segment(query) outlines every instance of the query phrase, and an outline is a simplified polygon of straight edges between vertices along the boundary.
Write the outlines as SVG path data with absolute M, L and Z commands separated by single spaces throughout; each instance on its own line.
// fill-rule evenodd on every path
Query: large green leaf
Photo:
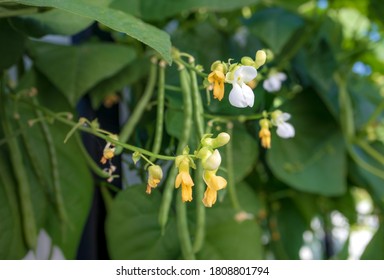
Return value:
M 158 220 L 158 213 L 161 201 L 161 197 L 158 191 L 154 191 L 151 195 L 145 194 L 145 184 L 131 187 L 119 193 L 114 200 L 107 217 L 106 226 L 106 231 L 108 248 L 112 259 L 176 259 L 180 253 L 176 228 L 174 217 L 171 216 L 166 227 L 164 234 L 162 235 Z
M 0 226 L 0 260 L 11 259 L 20 259 L 25 255 L 27 250 L 24 243 L 18 199 L 16 183 L 11 175 L 12 171 L 9 165 L 9 160 L 5 155 L 1 148 L 0 153 L 0 217 L 1 221 Z
M 17 63 L 17 60 L 21 57 L 24 50 L 25 44 L 25 36 L 15 31 L 10 25 L 6 19 L 0 19 L 0 38 L 1 42 L 0 47 L 0 72 L 4 70 Z
M 242 260 L 251 259 L 263 259 L 263 247 L 261 243 L 261 229 L 254 219 L 240 222 L 235 220 L 236 212 L 231 206 L 229 197 L 227 197 L 223 203 L 217 203 L 211 208 L 207 209 L 206 236 L 204 244 L 201 250 L 197 255 L 197 259 L 238 259 Z M 261 206 L 256 194 L 252 191 L 248 185 L 242 183 L 237 186 L 241 204 L 247 212 L 256 215 Z
M 270 221 L 270 228 L 272 232 L 272 243 L 277 259 L 300 259 L 299 252 L 304 243 L 303 234 L 309 227 L 303 215 L 289 199 L 279 201 L 278 211 L 276 209 Z
M 247 176 L 252 170 L 255 162 L 258 155 L 259 147 L 258 143 L 255 138 L 250 135 L 243 126 L 238 125 L 234 127 L 233 133 L 231 136 L 231 143 L 233 150 L 233 159 L 227 158 L 227 154 L 225 151 L 226 147 L 221 148 L 222 160 L 222 165 L 225 169 L 228 160 L 232 160 L 233 162 L 234 173 L 235 181 L 239 182 Z
M 239 0 L 235 1 L 231 0 L 212 0 L 208 1 L 204 0 L 164 0 L 160 1 L 156 0 L 114 0 L 111 5 L 111 7 L 131 13 L 146 20 L 160 20 L 177 14 L 184 11 L 195 11 L 199 9 L 203 9 L 213 11 L 228 11 L 241 8 L 245 6 L 252 5 L 260 2 L 260 0 Z
M 278 54 L 296 31 L 304 25 L 304 20 L 300 17 L 290 12 L 277 8 L 270 8 L 254 14 L 249 23 L 251 33 L 259 37 L 274 53 Z
M 353 150 L 356 154 L 359 160 L 359 164 L 355 162 L 351 163 L 353 175 L 357 176 L 357 175 L 361 176 L 363 180 L 362 184 L 366 184 L 362 186 L 369 188 L 376 199 L 374 201 L 381 203 L 381 206 L 384 207 L 384 179 L 377 176 L 370 171 L 370 169 L 367 169 L 367 165 L 377 170 L 383 170 L 383 166 L 358 146 L 354 146 Z M 371 146 L 375 151 L 382 155 L 384 154 L 384 145 L 380 143 L 377 143 Z
M 130 36 L 140 41 L 156 50 L 168 63 L 172 63 L 171 52 L 171 43 L 168 34 L 163 31 L 158 29 L 155 27 L 145 23 L 131 15 L 118 10 L 105 7 L 95 4 L 89 1 L 79 0 L 68 0 L 64 1 L 54 0 L 17 0 L 16 2 L 27 5 L 56 8 L 65 11 L 81 16 L 95 20 L 109 27 L 114 30 L 125 33 Z
M 133 60 L 135 56 L 133 49 L 125 46 L 104 43 L 86 44 L 79 46 L 65 46 L 42 43 L 33 43 L 32 48 L 34 53 L 36 66 L 67 98 L 72 105 L 75 105 L 81 96 L 102 80 L 112 76 L 119 71 Z
M 343 194 L 346 189 L 345 175 L 346 171 L 346 154 L 342 135 L 334 121 L 329 114 L 322 103 L 316 95 L 310 92 L 304 92 L 293 100 L 288 103 L 282 110 L 289 112 L 292 116 L 292 123 L 296 130 L 296 134 L 294 138 L 290 139 L 283 139 L 274 134 L 272 136 L 272 147 L 267 156 L 268 164 L 275 176 L 292 187 L 302 191 L 330 196 Z
M 363 260 L 383 260 L 384 258 L 384 226 L 382 225 L 381 225 L 365 249 L 365 250 L 360 258 Z
M 80 32 L 91 24 L 92 24 L 93 20 L 88 18 L 83 17 L 57 9 L 53 9 L 43 13 L 28 15 L 11 19 L 12 24 L 14 27 L 30 36 L 35 37 L 39 37 L 50 34 L 71 35 Z
M 46 131 L 39 122 L 31 127 L 27 124 L 29 120 L 38 118 L 36 111 L 29 106 L 20 104 L 18 108 L 20 113 L 20 121 L 25 137 L 24 141 L 26 146 L 30 151 L 26 152 L 25 167 L 35 174 L 36 179 L 30 183 L 32 188 L 42 188 L 47 195 L 32 200 L 36 209 L 47 203 L 44 214 L 45 220 L 37 226 L 45 228 L 52 238 L 54 244 L 60 247 L 67 259 L 74 259 L 91 203 L 92 193 L 92 181 L 89 170 L 76 141 L 70 140 L 64 145 L 63 141 L 70 127 L 59 122 L 45 123 Z M 71 112 L 71 107 L 63 96 L 57 93 L 44 77 L 36 75 L 31 70 L 20 84 L 20 89 L 26 89 L 33 85 L 39 91 L 38 98 L 40 103 L 57 112 Z M 57 193 L 61 198 L 62 204 L 67 216 L 67 222 L 60 218 Z M 54 175 L 56 183 L 54 184 Z

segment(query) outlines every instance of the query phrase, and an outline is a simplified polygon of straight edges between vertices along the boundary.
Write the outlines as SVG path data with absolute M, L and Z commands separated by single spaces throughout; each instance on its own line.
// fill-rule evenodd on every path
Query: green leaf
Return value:
M 6 19 L 0 19 L 0 36 L 1 40 L 0 49 L 0 72 L 8 68 L 17 62 L 21 57 L 23 53 L 25 46 L 25 40 L 26 40 L 25 36 L 15 31 L 10 25 Z
M 292 115 L 292 123 L 296 131 L 295 137 L 291 139 L 282 139 L 273 133 L 272 138 L 272 148 L 268 151 L 267 158 L 268 164 L 275 176 L 287 184 L 296 189 L 307 192 L 329 196 L 345 194 L 346 188 L 345 176 L 346 168 L 346 153 L 342 135 L 334 121 L 326 110 L 317 96 L 310 92 L 304 92 L 297 97 L 281 109 Z
M 309 227 L 305 219 L 298 209 L 294 205 L 291 200 L 285 199 L 287 200 L 281 200 L 278 204 L 278 210 L 275 211 L 273 220 L 270 221 L 270 226 L 272 233 L 272 243 L 277 259 L 300 259 L 299 253 L 302 246 L 304 242 L 303 237 L 303 233 L 307 230 L 309 230 Z
M 124 13 L 124 12 L 94 4 L 89 1 L 79 0 L 68 0 L 64 1 L 52 0 L 18 0 L 14 2 L 22 3 L 26 5 L 48 7 L 52 7 L 78 15 L 95 20 L 116 31 L 125 33 L 130 36 L 155 49 L 169 64 L 172 62 L 171 51 L 171 44 L 169 36 L 166 32 L 160 30 L 155 27 L 145 23 L 129 14 Z
M 0 150 L 0 221 L 1 219 L 0 228 L 0 259 L 4 260 L 7 259 L 20 259 L 25 255 L 27 250 L 24 242 L 17 193 L 17 188 L 15 180 L 11 175 L 12 171 L 9 164 L 10 160 L 5 155 L 2 148 Z
M 381 206 L 384 207 L 384 179 L 377 176 L 371 172 L 355 162 L 352 162 L 351 167 L 351 171 L 353 176 L 360 176 L 364 181 L 359 183 L 365 187 L 371 190 L 371 193 L 373 193 L 373 197 L 376 198 L 375 201 L 381 203 Z M 354 146 L 354 150 L 361 161 L 366 163 L 375 168 L 382 171 L 383 169 L 381 164 L 376 161 L 370 156 L 363 151 L 360 147 Z M 375 143 L 377 144 L 372 145 L 373 149 L 377 150 L 379 154 L 384 155 L 384 148 L 383 144 Z
M 180 255 L 180 251 L 174 216 L 170 215 L 164 234 L 162 235 L 158 220 L 158 212 L 161 201 L 161 197 L 158 191 L 153 191 L 151 195 L 145 194 L 145 185 L 137 185 L 120 192 L 116 197 L 107 216 L 106 227 L 106 232 L 108 249 L 112 259 L 175 259 Z
M 296 31 L 304 25 L 304 20 L 300 17 L 290 12 L 277 8 L 270 8 L 254 14 L 249 23 L 251 33 L 259 37 L 263 42 L 267 44 L 270 49 L 276 54 L 278 54 Z
M 43 13 L 35 14 L 12 18 L 11 21 L 12 25 L 17 29 L 32 37 L 41 37 L 48 34 L 71 35 L 75 34 L 86 28 L 93 23 L 93 20 L 88 18 L 83 17 L 67 12 L 60 10 L 54 9 Z
M 136 82 L 141 78 L 148 74 L 149 67 L 148 58 L 138 58 L 131 62 L 117 73 L 110 77 L 103 80 L 97 84 L 89 91 L 89 95 L 91 100 L 92 107 L 96 110 L 101 104 L 105 97 L 112 93 L 116 91 L 122 90 L 124 86 L 130 85 Z
M 82 95 L 83 95 L 95 85 L 105 79 L 115 74 L 132 61 L 135 57 L 135 53 L 132 48 L 118 45 L 104 43 L 84 44 L 80 46 L 65 46 L 42 43 L 33 43 L 32 48 L 35 58 L 36 67 L 65 95 L 70 103 L 74 106 Z
M 184 115 L 183 111 L 176 109 L 167 109 L 165 116 L 165 126 L 168 134 L 177 138 L 178 140 L 181 137 L 183 129 L 183 123 Z M 197 134 L 195 130 L 195 126 L 192 126 L 191 131 L 191 135 L 188 142 L 188 146 L 193 150 L 197 148 L 198 144 Z
M 33 200 L 34 206 L 38 209 L 43 205 L 47 204 L 44 214 L 45 220 L 37 225 L 46 229 L 52 239 L 53 244 L 57 245 L 63 252 L 66 259 L 74 259 L 76 255 L 78 246 L 85 222 L 91 205 L 92 193 L 92 179 L 85 160 L 81 155 L 81 151 L 76 141 L 71 139 L 67 144 L 62 143 L 70 127 L 59 122 L 45 123 L 53 143 L 50 143 L 40 123 L 35 123 L 31 128 L 27 124 L 28 120 L 37 118 L 36 112 L 27 105 L 19 104 L 20 119 L 29 144 L 27 148 L 33 148 L 31 155 L 33 159 L 26 158 L 25 166 L 38 178 L 31 182 L 31 187 L 43 189 L 46 195 Z M 20 89 L 29 89 L 32 85 L 38 89 L 39 102 L 54 111 L 61 112 L 70 112 L 71 108 L 67 101 L 49 83 L 42 75 L 38 75 L 32 69 L 20 83 Z M 59 193 L 63 201 L 63 206 L 68 217 L 68 221 L 64 221 L 59 218 L 56 195 L 56 191 L 53 186 L 53 172 L 57 173 Z M 48 146 L 53 144 L 54 156 L 49 152 Z M 37 176 L 36 165 L 42 174 L 42 179 Z M 56 160 L 56 165 L 52 165 L 52 156 Z
M 227 203 L 223 204 L 216 203 L 212 208 L 207 209 L 206 237 L 202 249 L 197 255 L 198 259 L 222 260 L 239 259 L 237 260 L 258 259 L 263 259 L 263 248 L 261 242 L 261 229 L 255 220 L 248 220 L 241 222 L 237 222 L 235 219 L 236 212 L 227 201 Z M 254 199 L 254 203 L 256 204 L 258 200 Z
M 380 224 L 380 226 L 369 243 L 368 244 L 360 259 L 365 260 L 383 260 L 384 258 L 384 226 Z
M 212 0 L 208 1 L 204 0 L 185 0 L 181 1 L 177 0 L 165 0 L 161 1 L 155 0 L 114 0 L 111 5 L 111 7 L 127 12 L 132 13 L 136 16 L 143 18 L 146 20 L 161 20 L 184 11 L 194 11 L 201 9 L 218 12 L 230 11 L 235 9 L 239 9 L 245 6 L 252 5 L 260 2 L 260 0 L 239 0 L 235 1 L 231 0 Z
M 258 142 L 248 133 L 244 127 L 240 125 L 235 125 L 231 138 L 233 150 L 233 162 L 235 182 L 239 182 L 243 180 L 252 170 L 255 162 L 258 155 Z M 221 150 L 222 158 L 222 162 L 221 166 L 225 168 L 227 160 L 231 160 L 226 157 L 225 146 L 219 150 Z

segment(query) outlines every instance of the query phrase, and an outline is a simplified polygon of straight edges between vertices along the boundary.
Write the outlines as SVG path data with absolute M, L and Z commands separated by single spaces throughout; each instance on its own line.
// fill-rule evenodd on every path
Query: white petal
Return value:
M 29 250 L 27 254 L 23 257 L 23 260 L 36 260 L 36 257 L 33 251 L 34 250 Z
M 208 170 L 212 171 L 218 169 L 221 163 L 221 156 L 218 150 L 216 149 L 215 149 L 212 155 L 207 158 L 206 161 L 203 161 L 203 168 L 206 170 Z
M 242 83 L 243 82 L 247 83 L 253 80 L 257 75 L 257 71 L 254 67 L 250 66 L 241 66 L 235 71 L 234 76 L 234 81 Z
M 51 247 L 51 239 L 47 233 L 44 229 L 41 229 L 39 233 L 38 238 L 36 252 L 36 259 L 41 260 L 47 260 L 49 256 Z
M 263 83 L 263 87 L 266 91 L 271 92 L 276 92 L 280 90 L 281 86 L 281 81 L 279 79 L 275 79 L 277 78 L 273 76 L 271 77 L 270 77 L 266 80 Z
M 281 137 L 282 138 L 290 138 L 294 137 L 295 133 L 295 129 L 294 128 L 291 124 L 283 122 L 285 123 L 281 123 L 283 124 L 278 125 L 277 132 L 276 130 L 277 135 Z
M 288 113 L 282 113 L 280 116 L 281 120 L 285 121 L 284 122 L 290 119 L 291 117 L 292 116 Z
M 53 247 L 52 257 L 51 255 L 51 260 L 65 260 L 65 258 L 60 248 L 56 246 Z
M 249 85 L 243 84 L 242 88 L 242 92 L 245 98 L 246 102 L 249 107 L 253 107 L 254 103 L 254 94 L 253 90 L 248 86 Z
M 281 81 L 285 81 L 287 78 L 286 74 L 282 72 L 280 72 L 275 75 L 277 79 L 279 79 Z
M 235 84 L 234 82 L 233 87 L 229 95 L 229 101 L 232 106 L 240 108 L 244 108 L 248 106 L 247 100 L 246 100 L 244 95 L 243 94 L 242 89 L 236 82 Z

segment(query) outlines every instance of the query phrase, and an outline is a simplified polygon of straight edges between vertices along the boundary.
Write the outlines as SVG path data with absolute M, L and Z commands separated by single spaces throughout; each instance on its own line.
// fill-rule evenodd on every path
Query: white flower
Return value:
M 266 91 L 271 92 L 276 92 L 280 90 L 281 88 L 282 82 L 286 80 L 287 78 L 286 74 L 281 72 L 279 72 L 269 76 L 263 83 L 263 87 Z
M 254 79 L 257 75 L 257 71 L 254 67 L 250 66 L 241 66 L 233 73 L 233 79 L 228 82 L 232 83 L 233 87 L 229 95 L 229 101 L 231 105 L 239 108 L 244 108 L 248 106 L 251 107 L 254 105 L 254 94 L 252 89 L 246 84 Z M 227 79 L 228 81 L 228 76 Z
M 295 136 L 295 130 L 293 126 L 289 123 L 285 122 L 290 119 L 291 115 L 287 113 L 284 113 L 278 110 L 272 113 L 272 119 L 271 121 L 273 125 L 277 126 L 277 132 L 276 130 L 277 135 L 281 137 L 282 138 L 291 138 Z
M 56 260 L 64 260 L 65 258 L 62 252 L 59 247 L 55 246 L 54 245 L 52 249 L 52 241 L 50 237 L 44 229 L 41 229 L 38 236 L 37 244 L 36 249 L 35 251 L 31 250 L 25 255 L 23 259 L 26 260 L 49 260 L 47 259 Z

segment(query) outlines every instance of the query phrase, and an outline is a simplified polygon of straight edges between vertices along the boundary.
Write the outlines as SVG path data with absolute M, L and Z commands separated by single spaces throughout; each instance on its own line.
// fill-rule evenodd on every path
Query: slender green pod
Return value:
M 136 105 L 134 110 L 129 119 L 123 127 L 119 135 L 119 140 L 122 142 L 127 142 L 129 139 L 133 131 L 140 119 L 143 114 L 145 109 L 153 94 L 156 82 L 157 76 L 157 58 L 152 58 L 151 64 L 149 72 L 149 76 L 147 84 L 144 93 L 139 101 Z M 121 146 L 117 146 L 115 153 L 116 155 L 120 154 L 123 150 Z
M 204 189 L 205 185 L 203 179 L 203 170 L 201 161 L 199 161 L 196 166 L 196 170 L 194 179 L 195 187 L 194 185 L 195 190 L 196 208 L 196 224 L 195 237 L 193 245 L 193 252 L 196 253 L 200 251 L 203 245 L 205 237 L 206 210 L 204 205 L 202 202 L 204 195 Z
M 11 138 L 12 133 L 12 129 L 8 120 L 6 111 L 6 107 L 4 87 L 4 80 L 2 79 L 0 83 L 0 117 L 5 137 L 9 137 L 8 144 L 11 162 L 15 175 L 17 181 L 22 217 L 23 231 L 25 240 L 28 247 L 32 249 L 36 249 L 37 237 L 37 230 L 33 206 L 31 198 L 30 187 L 26 170 L 24 168 L 23 158 L 17 138 Z
M 192 101 L 190 83 L 190 79 L 188 71 L 185 67 L 181 67 L 179 74 L 180 74 L 180 83 L 182 91 L 184 119 L 183 122 L 183 131 L 178 143 L 177 152 L 178 155 L 182 154 L 184 148 L 187 146 L 191 131 L 193 114 L 192 107 Z M 187 222 L 187 212 L 186 205 L 181 198 L 181 189 L 176 202 L 176 216 L 179 238 L 183 255 L 185 259 L 195 259 Z M 174 187 L 174 179 L 177 172 L 175 166 L 173 166 L 168 177 L 166 187 L 169 187 L 164 191 L 168 191 L 172 194 L 164 194 L 160 209 L 160 214 L 159 218 L 161 227 L 162 227 L 163 231 L 167 221 L 172 200 L 173 188 L 170 190 L 171 182 Z
M 164 61 L 160 61 L 159 68 L 158 83 L 157 106 L 156 127 L 155 134 L 152 151 L 154 154 L 158 154 L 160 151 L 162 141 L 164 121 L 164 106 L 165 84 L 165 72 L 166 62 Z M 150 161 L 154 161 L 156 159 L 153 155 L 150 159 Z
M 190 70 L 191 83 L 192 89 L 193 105 L 194 113 L 194 117 L 196 128 L 198 135 L 199 139 L 201 139 L 204 133 L 204 115 L 203 117 L 204 112 L 203 103 L 201 97 L 201 96 L 198 85 L 196 72 L 192 70 Z
M 188 224 L 186 204 L 182 201 L 181 193 L 181 189 L 179 189 L 176 201 L 177 226 L 180 244 L 181 244 L 181 249 L 184 259 L 189 260 L 195 260 L 195 254 L 194 256 L 192 245 L 188 228 Z

